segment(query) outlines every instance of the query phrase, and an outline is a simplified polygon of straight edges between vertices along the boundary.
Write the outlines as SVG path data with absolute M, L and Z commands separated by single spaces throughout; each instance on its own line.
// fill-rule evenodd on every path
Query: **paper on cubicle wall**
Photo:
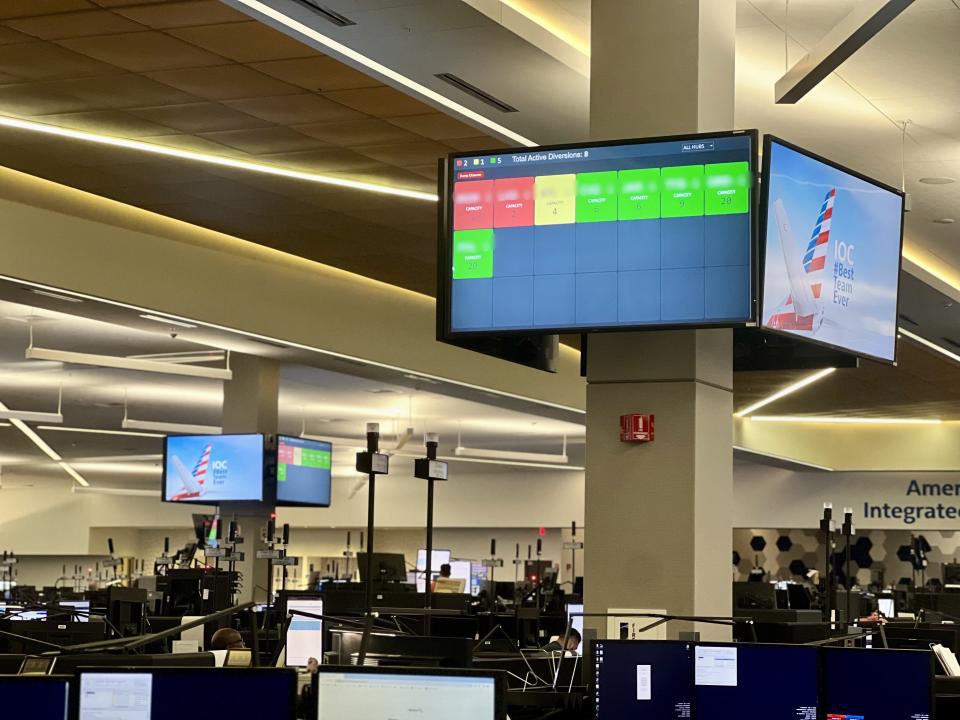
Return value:
M 666 609 L 635 609 L 609 608 L 607 612 L 609 616 L 607 620 L 606 639 L 612 640 L 621 639 L 634 640 L 638 639 L 655 640 L 667 640 L 666 629 L 666 622 L 644 632 L 640 632 L 643 628 L 655 622 L 656 618 L 650 617 L 629 617 L 633 615 L 666 615 Z

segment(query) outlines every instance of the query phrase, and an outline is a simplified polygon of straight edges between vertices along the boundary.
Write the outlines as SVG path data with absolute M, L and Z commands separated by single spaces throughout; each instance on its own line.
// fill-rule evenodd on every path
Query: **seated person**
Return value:
M 240 634 L 236 629 L 230 628 L 220 628 L 212 635 L 210 646 L 210 650 L 224 650 L 247 649 Z
M 575 628 L 570 628 L 567 636 L 566 651 L 576 655 L 582 639 L 581 635 Z M 562 637 L 543 646 L 542 650 L 550 652 L 558 652 L 562 650 L 562 645 L 563 635 Z

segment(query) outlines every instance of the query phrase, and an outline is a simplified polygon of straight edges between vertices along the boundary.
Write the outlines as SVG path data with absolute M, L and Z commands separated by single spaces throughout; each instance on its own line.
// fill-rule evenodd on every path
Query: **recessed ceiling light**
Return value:
M 955 224 L 955 218 L 940 218 L 932 220 L 934 223 L 943 224 Z
M 919 178 L 919 182 L 932 185 L 942 185 L 954 183 L 955 179 L 950 177 L 940 176 L 932 176 L 928 177 Z
M 80 303 L 84 301 L 80 298 L 59 294 L 36 288 L 30 288 L 29 291 L 34 294 L 68 302 L 75 303 Z
M 150 314 L 140 314 L 139 317 L 143 319 L 174 326 L 192 329 L 197 327 L 197 325 L 181 321 L 163 317 Z

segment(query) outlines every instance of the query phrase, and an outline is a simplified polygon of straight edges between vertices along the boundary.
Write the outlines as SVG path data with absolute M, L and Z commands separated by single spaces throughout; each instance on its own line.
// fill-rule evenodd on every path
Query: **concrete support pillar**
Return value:
M 230 361 L 234 379 L 224 384 L 222 428 L 225 434 L 249 433 L 277 434 L 278 425 L 279 365 L 276 361 L 252 356 L 233 354 Z M 240 602 L 265 599 L 268 585 L 268 561 L 256 559 L 256 551 L 266 549 L 260 532 L 269 519 L 273 508 L 266 505 L 249 503 L 226 503 L 220 508 L 224 526 L 236 513 L 245 541 L 242 547 L 246 559 L 236 567 L 242 575 L 241 591 L 238 598 Z
M 607 612 L 613 609 L 655 609 L 681 615 L 731 615 L 730 567 L 732 512 L 732 332 L 728 330 L 684 331 L 591 335 L 587 358 L 587 442 L 585 522 L 590 531 L 584 564 L 591 568 L 585 584 L 586 612 Z M 733 129 L 735 0 L 672 0 L 668 2 L 622 2 L 618 0 L 592 0 L 591 133 L 595 139 L 631 138 Z M 653 413 L 656 417 L 656 440 L 646 446 L 619 442 L 619 416 L 628 413 Z M 723 639 L 730 630 L 713 626 L 698 626 L 705 637 Z M 606 636 L 606 623 L 595 622 L 601 638 Z M 670 624 L 667 636 L 675 637 L 678 625 Z

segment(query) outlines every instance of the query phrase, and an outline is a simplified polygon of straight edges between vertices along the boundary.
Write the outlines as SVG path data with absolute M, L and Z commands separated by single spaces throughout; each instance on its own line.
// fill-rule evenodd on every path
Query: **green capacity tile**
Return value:
M 576 222 L 581 223 L 617 220 L 617 200 L 618 184 L 616 171 L 605 171 L 603 172 L 581 173 L 576 174 Z
M 301 466 L 307 467 L 322 468 L 326 469 L 331 467 L 331 453 L 326 451 L 303 448 L 301 452 Z
M 751 180 L 748 162 L 731 162 L 729 163 L 709 164 L 705 166 L 705 202 L 707 215 L 724 214 L 740 214 L 749 212 L 749 201 Z
M 454 231 L 453 266 L 453 279 L 463 279 L 488 278 L 493 276 L 493 264 L 494 234 L 493 229 L 475 229 L 469 230 Z
M 659 218 L 661 201 L 660 188 L 660 180 L 661 174 L 659 168 L 623 170 L 619 172 L 619 193 L 618 214 L 619 220 L 655 219 Z
M 661 202 L 662 218 L 699 216 L 704 214 L 703 165 L 691 165 L 689 166 L 667 167 L 662 169 L 661 174 L 662 186 Z
M 287 482 L 287 464 L 278 464 L 277 477 L 278 482 Z

